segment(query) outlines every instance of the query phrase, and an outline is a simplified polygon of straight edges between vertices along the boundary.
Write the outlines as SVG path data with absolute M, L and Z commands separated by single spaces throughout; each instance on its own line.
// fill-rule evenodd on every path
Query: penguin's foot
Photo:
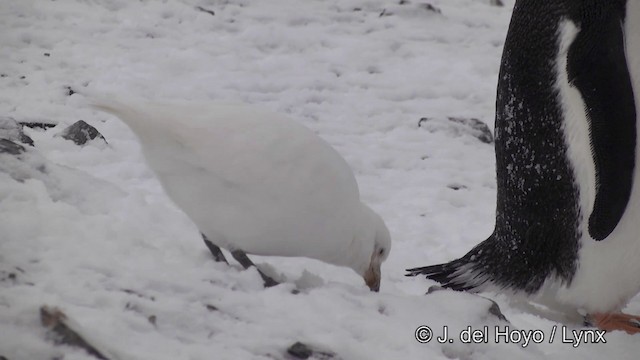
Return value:
M 213 255 L 216 262 L 224 262 L 228 264 L 229 264 L 227 260 L 219 247 L 211 242 L 204 234 L 201 234 L 205 244 L 212 254 Z
M 249 259 L 245 252 L 241 250 L 235 250 L 231 252 L 231 253 L 234 258 L 246 269 L 252 266 L 256 268 L 262 278 L 264 282 L 264 287 L 270 287 L 280 284 L 274 280 L 270 277 L 265 274 Z
M 587 322 L 603 330 L 609 331 L 620 330 L 627 332 L 629 334 L 635 334 L 640 333 L 640 316 L 636 316 L 622 313 L 595 313 L 587 315 Z

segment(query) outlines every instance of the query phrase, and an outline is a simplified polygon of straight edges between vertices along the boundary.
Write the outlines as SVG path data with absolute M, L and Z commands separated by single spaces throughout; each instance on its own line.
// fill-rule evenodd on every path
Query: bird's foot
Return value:
M 201 234 L 205 244 L 212 254 L 216 262 L 223 262 L 229 264 L 227 260 L 219 247 L 211 242 L 204 234 Z
M 609 331 L 620 330 L 627 332 L 629 334 L 635 334 L 640 333 L 640 316 L 636 316 L 623 313 L 593 313 L 586 316 L 587 322 L 603 330 Z
M 270 277 L 265 274 L 250 260 L 244 251 L 240 250 L 235 250 L 231 252 L 231 253 L 234 258 L 246 269 L 251 267 L 255 267 L 262 278 L 264 282 L 264 287 L 271 287 L 280 284 L 274 280 Z

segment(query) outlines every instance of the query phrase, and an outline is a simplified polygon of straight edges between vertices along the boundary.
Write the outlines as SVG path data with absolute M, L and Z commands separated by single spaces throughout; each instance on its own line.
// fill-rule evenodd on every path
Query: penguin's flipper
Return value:
M 596 187 L 595 203 L 589 218 L 589 233 L 595 240 L 603 240 L 615 229 L 625 211 L 631 192 L 635 162 L 636 130 L 636 109 L 632 85 L 625 54 L 625 36 L 623 26 L 623 14 L 610 14 L 604 19 L 588 22 L 599 26 L 582 28 L 568 50 L 567 67 L 569 82 L 579 90 L 584 101 L 590 128 L 590 138 L 596 175 Z

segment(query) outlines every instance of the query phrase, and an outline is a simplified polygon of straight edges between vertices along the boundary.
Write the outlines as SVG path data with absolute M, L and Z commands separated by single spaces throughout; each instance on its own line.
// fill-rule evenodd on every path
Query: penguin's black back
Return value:
M 582 27 L 570 49 L 567 68 L 569 79 L 581 92 L 587 106 L 603 113 L 589 117 L 592 147 L 608 147 L 618 161 L 608 168 L 612 155 L 604 151 L 593 151 L 599 191 L 591 220 L 599 216 L 590 230 L 594 238 L 611 232 L 624 212 L 630 193 L 635 147 L 635 112 L 630 82 L 624 89 L 625 75 L 622 71 L 618 78 L 609 80 L 590 74 L 597 63 L 585 63 L 585 56 L 592 56 L 608 46 L 610 31 L 599 32 L 600 27 L 619 26 L 624 18 L 625 1 L 577 1 L 546 1 L 518 0 L 515 5 L 503 52 L 497 90 L 495 128 L 495 141 L 497 184 L 496 226 L 492 235 L 461 258 L 445 264 L 409 269 L 408 277 L 422 274 L 448 287 L 459 290 L 481 290 L 487 287 L 516 290 L 532 293 L 540 289 L 547 278 L 554 277 L 562 283 L 569 284 L 576 270 L 581 233 L 580 222 L 591 214 L 581 214 L 579 202 L 579 189 L 567 153 L 568 149 L 563 132 L 563 110 L 559 95 L 556 61 L 558 57 L 560 30 L 564 19 L 568 19 Z M 614 117 L 623 119 L 612 126 L 608 118 L 603 120 L 604 112 L 617 112 Z M 594 86 L 600 90 L 589 99 L 585 89 Z M 622 90 L 617 91 L 616 83 L 623 82 Z M 613 143 L 616 137 L 622 137 L 621 143 Z M 631 117 L 633 124 L 630 128 L 626 121 Z

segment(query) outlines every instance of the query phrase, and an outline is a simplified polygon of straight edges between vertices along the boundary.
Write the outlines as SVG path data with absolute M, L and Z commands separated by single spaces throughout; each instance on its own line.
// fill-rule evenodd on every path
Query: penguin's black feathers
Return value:
M 423 275 L 455 290 L 510 290 L 532 294 L 539 291 L 547 279 L 569 287 L 579 265 L 578 253 L 583 236 L 582 223 L 589 218 L 589 235 L 597 240 L 604 240 L 617 227 L 630 199 L 635 162 L 636 114 L 633 91 L 625 56 L 624 23 L 626 0 L 603 1 L 599 0 L 530 1 L 518 0 L 515 5 L 503 52 L 496 99 L 495 139 L 497 186 L 496 223 L 493 233 L 464 256 L 448 263 L 408 269 L 407 276 Z M 580 206 L 580 189 L 568 153 L 568 146 L 564 131 L 564 110 L 558 86 L 558 69 L 554 68 L 559 56 L 566 56 L 566 72 L 570 85 L 579 91 L 585 105 L 593 160 L 596 169 L 595 206 L 588 212 Z M 579 29 L 566 55 L 559 54 L 560 36 L 567 19 Z

